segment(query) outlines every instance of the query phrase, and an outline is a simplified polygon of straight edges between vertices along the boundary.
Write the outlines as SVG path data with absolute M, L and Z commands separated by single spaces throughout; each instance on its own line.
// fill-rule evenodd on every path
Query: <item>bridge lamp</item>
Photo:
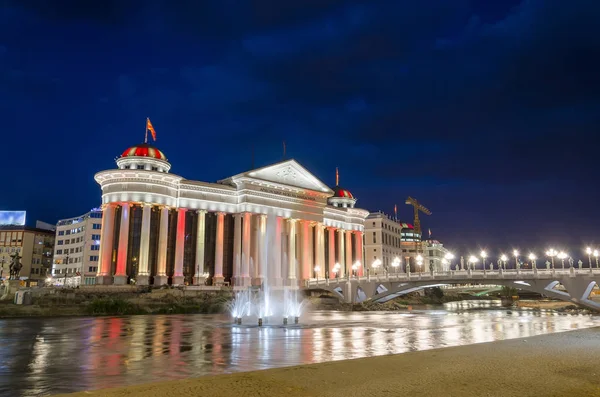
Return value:
M 318 282 L 318 278 L 320 270 L 321 270 L 320 265 L 319 267 L 318 265 L 314 267 L 314 270 L 317 282 Z
M 557 257 L 560 259 L 561 259 L 562 267 L 563 271 L 564 269 L 564 260 L 569 256 L 564 252 L 562 251 L 558 253 Z
M 546 255 L 550 257 L 551 258 L 552 268 L 553 269 L 555 268 L 554 261 L 554 256 L 555 258 L 558 254 L 558 250 L 557 252 L 556 250 L 552 248 L 547 251 L 546 250 Z
M 515 258 L 515 269 L 519 267 L 518 264 L 519 251 L 517 250 L 513 250 L 513 254 Z
M 599 254 L 598 250 L 594 250 L 592 254 L 595 258 L 596 262 L 596 266 L 598 269 L 599 265 Z
M 480 255 L 482 259 L 482 266 L 484 271 L 485 271 L 485 267 L 487 255 L 487 252 L 484 250 L 483 249 L 480 253 Z
M 357 275 L 358 277 L 358 271 L 360 267 L 360 263 L 361 262 L 357 261 L 352 265 L 352 269 L 356 277 Z
M 376 272 L 375 274 L 377 275 L 377 269 L 378 269 L 380 265 L 381 267 L 382 261 L 380 259 L 376 259 L 372 264 L 372 268 L 374 268 Z
M 529 259 L 532 263 L 532 271 L 535 267 L 536 269 L 536 260 L 537 258 L 534 253 L 530 253 L 528 257 Z
M 422 268 L 423 262 L 423 258 L 419 253 L 416 258 L 417 266 L 419 267 L 419 271 L 420 273 Z
M 587 247 L 586 250 L 586 252 L 588 256 L 589 268 L 591 269 L 592 267 L 591 256 L 593 252 L 593 250 L 589 247 Z
M 393 267 L 396 273 L 397 273 L 399 267 L 401 263 L 400 259 L 397 257 L 393 260 L 392 264 L 392 268 Z

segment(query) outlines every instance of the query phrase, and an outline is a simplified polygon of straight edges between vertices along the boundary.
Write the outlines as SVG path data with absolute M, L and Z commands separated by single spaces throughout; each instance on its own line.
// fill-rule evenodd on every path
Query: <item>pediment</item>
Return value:
M 330 188 L 307 170 L 296 161 L 292 159 L 246 172 L 232 177 L 234 179 L 241 177 L 247 177 L 288 186 L 329 193 L 333 193 Z

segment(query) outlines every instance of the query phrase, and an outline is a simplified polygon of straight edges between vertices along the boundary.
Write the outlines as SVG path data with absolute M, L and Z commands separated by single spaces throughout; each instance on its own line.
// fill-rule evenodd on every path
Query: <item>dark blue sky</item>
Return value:
M 149 115 L 159 135 L 156 145 L 168 155 L 175 173 L 191 179 L 213 181 L 249 169 L 253 144 L 257 166 L 281 160 L 283 139 L 287 144 L 288 157 L 293 157 L 327 183 L 334 185 L 335 167 L 340 167 L 342 185 L 354 192 L 363 208 L 392 212 L 396 202 L 403 218 L 411 221 L 411 208 L 402 203 L 408 194 L 419 199 L 434 212 L 423 222 L 437 238 L 451 245 L 465 243 L 470 246 L 567 244 L 577 246 L 599 241 L 598 136 L 600 114 L 600 3 L 587 0 L 336 1 L 332 0 L 106 1 L 3 1 L 0 10 L 0 111 L 3 170 L 0 209 L 27 209 L 29 222 L 38 219 L 53 222 L 60 218 L 78 215 L 99 204 L 100 193 L 92 174 L 114 166 L 113 159 L 129 146 L 143 140 L 145 118 Z

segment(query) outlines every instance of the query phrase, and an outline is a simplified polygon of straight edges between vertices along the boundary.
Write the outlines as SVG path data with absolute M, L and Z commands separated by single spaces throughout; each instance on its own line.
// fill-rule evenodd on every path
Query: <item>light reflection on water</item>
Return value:
M 530 336 L 600 325 L 600 318 L 583 315 L 564 315 L 552 312 L 498 309 L 476 310 L 491 304 L 483 301 L 449 303 L 435 310 L 415 310 L 411 312 L 318 312 L 306 314 L 298 326 L 269 325 L 261 328 L 251 325 L 233 326 L 227 315 L 208 315 L 139 316 L 111 318 L 19 319 L 0 320 L 0 396 L 36 396 L 149 382 L 302 364 L 364 357 Z

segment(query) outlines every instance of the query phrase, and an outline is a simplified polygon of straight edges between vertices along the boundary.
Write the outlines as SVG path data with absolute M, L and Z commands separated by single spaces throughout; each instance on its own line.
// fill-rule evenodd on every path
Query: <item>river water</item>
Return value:
M 600 318 L 587 315 L 566 315 L 548 311 L 508 310 L 486 301 L 465 301 L 446 304 L 435 309 L 416 309 L 411 312 L 316 312 L 304 314 L 299 325 L 269 325 L 259 328 L 251 324 L 234 327 L 227 315 L 177 315 L 83 318 L 14 319 L 0 320 L 0 396 L 42 396 L 51 394 L 218 374 L 397 353 L 523 337 L 600 326 Z

